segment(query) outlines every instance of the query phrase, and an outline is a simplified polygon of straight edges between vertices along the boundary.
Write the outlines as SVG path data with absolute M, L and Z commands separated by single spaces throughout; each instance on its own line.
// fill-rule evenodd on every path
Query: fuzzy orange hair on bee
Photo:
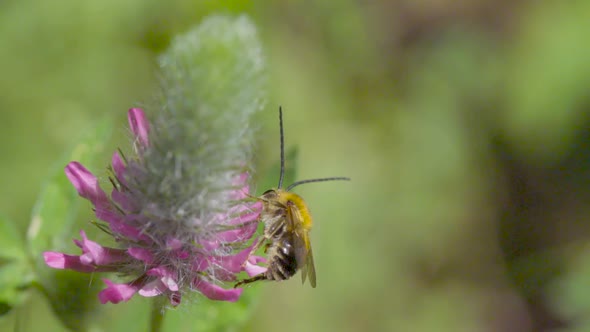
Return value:
M 277 189 L 268 189 L 258 198 L 264 205 L 259 219 L 264 223 L 264 230 L 262 239 L 256 243 L 251 253 L 253 253 L 264 244 L 267 257 L 267 270 L 259 275 L 239 281 L 234 287 L 262 280 L 269 280 L 280 281 L 289 279 L 300 270 L 303 284 L 308 277 L 310 284 L 314 289 L 316 286 L 316 274 L 310 238 L 309 234 L 313 224 L 312 217 L 306 203 L 302 197 L 290 191 L 297 186 L 308 183 L 343 180 L 350 181 L 349 177 L 334 177 L 310 179 L 298 181 L 291 184 L 283 190 L 283 183 L 285 171 L 284 138 L 282 108 L 279 108 L 280 140 L 280 175 Z

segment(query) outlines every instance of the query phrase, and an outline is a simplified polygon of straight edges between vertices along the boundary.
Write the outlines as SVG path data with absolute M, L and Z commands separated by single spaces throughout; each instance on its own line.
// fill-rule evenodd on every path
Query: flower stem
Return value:
M 149 332 L 161 332 L 163 324 L 164 319 L 163 302 L 160 296 L 153 298 L 150 319 L 150 327 Z

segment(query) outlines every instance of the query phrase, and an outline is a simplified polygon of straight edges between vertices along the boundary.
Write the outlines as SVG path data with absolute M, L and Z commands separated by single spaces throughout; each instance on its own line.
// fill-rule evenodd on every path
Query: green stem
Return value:
M 163 324 L 164 319 L 163 302 L 161 296 L 157 296 L 152 300 L 152 304 L 150 320 L 150 332 L 161 332 Z

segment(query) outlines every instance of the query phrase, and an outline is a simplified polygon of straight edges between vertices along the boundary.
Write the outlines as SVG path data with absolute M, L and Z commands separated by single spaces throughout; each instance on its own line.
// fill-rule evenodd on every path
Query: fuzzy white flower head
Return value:
M 45 261 L 51 267 L 85 272 L 112 271 L 128 276 L 129 280 L 119 284 L 104 280 L 108 286 L 99 296 L 102 303 L 126 301 L 136 293 L 145 296 L 167 295 L 174 306 L 180 303 L 182 291 L 197 290 L 211 299 L 233 301 L 239 299 L 242 289 L 227 289 L 221 286 L 224 281 L 234 281 L 238 272 L 250 272 L 248 258 L 257 262 L 257 257 L 250 257 L 249 241 L 255 232 L 261 205 L 249 200 L 249 180 L 253 131 L 250 121 L 254 113 L 262 108 L 264 85 L 262 52 L 253 26 L 244 16 L 236 19 L 219 16 L 207 19 L 196 29 L 176 39 L 169 50 L 160 60 L 163 78 L 160 106 L 145 113 L 137 107 L 129 111 L 129 124 L 134 138 L 135 156 L 127 159 L 118 152 L 113 155 L 111 181 L 114 187 L 110 197 L 100 187 L 96 177 L 76 161 L 67 165 L 66 174 L 81 196 L 92 201 L 97 217 L 106 223 L 101 227 L 117 240 L 118 248 L 108 248 L 90 240 L 81 232 L 82 240 L 75 243 L 84 251 L 80 257 L 56 252 L 45 252 Z

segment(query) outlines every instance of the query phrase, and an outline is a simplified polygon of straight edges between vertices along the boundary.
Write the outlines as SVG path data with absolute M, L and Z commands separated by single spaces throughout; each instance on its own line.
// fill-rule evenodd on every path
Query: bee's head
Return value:
M 267 201 L 272 201 L 277 199 L 279 195 L 277 189 L 269 189 L 262 194 L 262 198 Z

